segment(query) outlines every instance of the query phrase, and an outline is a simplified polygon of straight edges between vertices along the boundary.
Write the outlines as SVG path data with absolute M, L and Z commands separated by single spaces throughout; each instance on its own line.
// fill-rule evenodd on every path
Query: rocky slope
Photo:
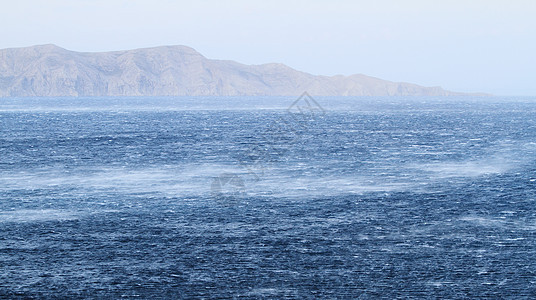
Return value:
M 439 87 L 424 87 L 413 84 L 387 81 L 363 75 L 341 76 L 317 76 L 295 70 L 282 64 L 245 65 L 232 61 L 214 60 L 208 59 L 193 49 L 185 46 L 169 46 L 123 51 L 88 53 L 70 51 L 54 45 L 42 45 L 23 48 L 0 49 L 0 96 L 143 96 L 206 95 L 223 96 L 246 95 L 298 95 L 305 91 L 312 95 L 325 96 L 445 96 L 462 94 L 446 91 Z

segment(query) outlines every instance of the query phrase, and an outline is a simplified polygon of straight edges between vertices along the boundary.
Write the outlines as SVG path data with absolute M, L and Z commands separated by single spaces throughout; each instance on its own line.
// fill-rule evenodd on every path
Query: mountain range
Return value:
M 0 97 L 53 96 L 237 96 L 241 95 L 296 96 L 305 91 L 312 95 L 321 96 L 449 96 L 466 94 L 448 91 L 438 87 L 425 87 L 409 83 L 388 81 L 360 74 L 348 76 L 326 76 L 314 75 L 293 69 L 283 64 L 275 63 L 256 65 L 246 65 L 234 61 L 208 59 L 188 46 L 167 46 L 121 51 L 91 53 L 70 51 L 52 44 L 19 48 L 0 49 Z

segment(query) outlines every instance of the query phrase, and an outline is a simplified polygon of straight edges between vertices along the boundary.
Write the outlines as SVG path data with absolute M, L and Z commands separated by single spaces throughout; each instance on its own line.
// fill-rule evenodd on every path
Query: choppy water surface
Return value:
M 536 297 L 536 99 L 403 98 L 316 98 L 325 111 L 294 124 L 286 109 L 296 99 L 290 98 L 242 98 L 0 99 L 0 297 L 264 298 L 449 297 Z

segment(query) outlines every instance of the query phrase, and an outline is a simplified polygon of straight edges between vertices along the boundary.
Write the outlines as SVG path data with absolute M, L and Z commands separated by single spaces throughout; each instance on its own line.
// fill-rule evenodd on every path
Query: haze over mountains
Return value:
M 121 51 L 90 53 L 70 51 L 51 44 L 20 48 L 0 49 L 0 97 L 49 96 L 234 96 L 243 95 L 296 96 L 305 91 L 312 95 L 323 96 L 448 96 L 465 94 L 447 91 L 439 87 L 423 87 L 415 84 L 387 81 L 359 74 L 348 76 L 318 76 L 298 71 L 282 64 L 273 63 L 258 65 L 247 65 L 232 61 L 208 59 L 190 47 L 182 46 L 169 46 Z

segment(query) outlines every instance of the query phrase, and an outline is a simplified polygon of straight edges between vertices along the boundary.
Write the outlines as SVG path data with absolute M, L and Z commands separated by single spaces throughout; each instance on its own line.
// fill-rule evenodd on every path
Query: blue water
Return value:
M 101 298 L 287 298 L 291 299 L 405 297 L 432 298 L 536 298 L 536 98 L 316 98 L 313 109 L 300 115 L 287 109 L 296 99 L 292 97 L 270 98 L 182 98 L 0 98 L 0 298 L 53 298 L 78 297 Z

